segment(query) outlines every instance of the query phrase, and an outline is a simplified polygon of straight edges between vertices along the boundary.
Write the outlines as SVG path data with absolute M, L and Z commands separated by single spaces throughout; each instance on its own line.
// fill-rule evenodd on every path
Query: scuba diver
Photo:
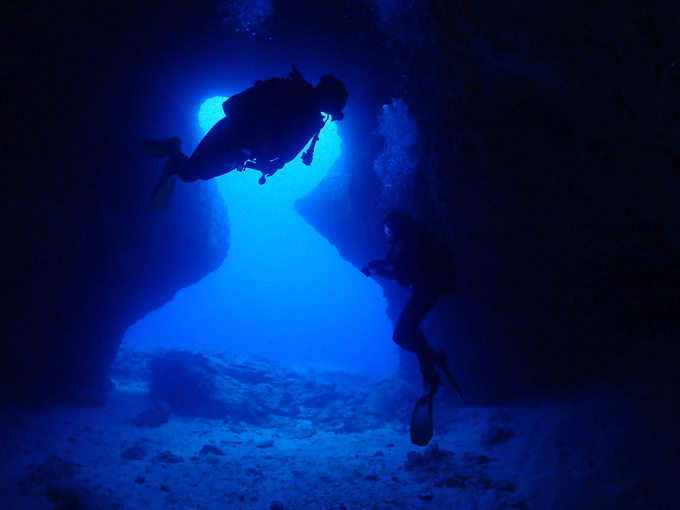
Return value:
M 148 211 L 164 209 L 171 196 L 175 175 L 185 182 L 210 179 L 235 170 L 241 171 L 251 168 L 261 171 L 260 184 L 300 153 L 311 139 L 311 147 L 301 156 L 304 165 L 311 165 L 314 149 L 319 133 L 329 118 L 334 121 L 344 119 L 342 111 L 346 104 L 348 95 L 342 82 L 329 74 L 322 77 L 315 88 L 304 79 L 294 65 L 293 70 L 286 79 L 274 77 L 256 82 L 254 86 L 229 98 L 222 104 L 225 116 L 207 133 L 189 158 L 181 152 L 181 140 L 176 137 L 164 140 L 141 142 L 142 147 L 153 157 L 159 159 L 167 157 L 163 173 L 151 199 Z M 328 114 L 325 120 L 321 112 Z
M 393 341 L 399 346 L 417 355 L 423 380 L 424 393 L 417 401 L 412 414 L 410 429 L 412 444 L 426 447 L 433 435 L 432 404 L 435 394 L 441 383 L 441 379 L 435 367 L 442 372 L 464 406 L 464 400 L 449 369 L 444 350 L 438 352 L 430 347 L 419 325 L 441 297 L 458 293 L 455 262 L 449 248 L 437 242 L 434 235 L 427 230 L 424 224 L 413 219 L 409 214 L 399 211 L 392 211 L 384 219 L 385 230 L 390 238 L 389 249 L 385 260 L 373 260 L 361 271 L 368 277 L 372 271 L 379 276 L 396 280 L 400 284 L 412 289 L 412 295 L 404 307 L 393 333 Z

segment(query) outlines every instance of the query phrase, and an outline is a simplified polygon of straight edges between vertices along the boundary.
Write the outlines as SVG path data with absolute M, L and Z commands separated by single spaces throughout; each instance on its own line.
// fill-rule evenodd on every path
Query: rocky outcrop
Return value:
M 267 427 L 275 426 L 294 427 L 296 423 L 307 423 L 306 427 L 289 431 L 295 437 L 308 437 L 318 430 L 328 430 L 337 434 L 358 433 L 383 426 L 386 421 L 405 422 L 411 411 L 411 402 L 417 398 L 419 389 L 399 378 L 393 377 L 381 381 L 375 386 L 370 374 L 337 370 L 306 369 L 280 365 L 256 355 L 244 359 L 224 352 L 204 354 L 189 351 L 161 350 L 150 353 L 121 349 L 113 366 L 112 375 L 120 387 L 139 388 L 148 383 L 150 401 L 155 405 L 129 421 L 134 425 L 141 427 L 158 427 L 167 422 L 170 411 L 182 415 L 224 420 L 234 432 L 241 430 L 244 423 Z
M 423 325 L 433 345 L 447 348 L 454 373 L 459 374 L 465 393 L 486 402 L 538 391 L 591 374 L 606 371 L 625 360 L 643 366 L 651 355 L 665 357 L 676 350 L 659 333 L 679 326 L 680 241 L 678 95 L 680 63 L 669 48 L 677 47 L 677 16 L 667 2 L 648 9 L 634 2 L 576 2 L 565 12 L 552 6 L 512 5 L 513 13 L 499 3 L 470 4 L 430 1 L 426 14 L 412 3 L 396 2 L 382 6 L 384 37 L 394 59 L 409 73 L 394 77 L 390 100 L 371 104 L 374 120 L 339 133 L 363 157 L 342 160 L 319 187 L 297 203 L 298 211 L 358 267 L 387 251 L 379 220 L 391 207 L 406 210 L 425 222 L 456 252 L 462 289 L 458 299 L 440 303 Z M 404 295 L 382 280 L 394 318 L 403 302 Z M 414 139 L 410 152 L 396 151 L 393 144 Z
M 53 398 L 82 405 L 102 402 L 110 384 L 106 374 L 126 329 L 146 314 L 170 301 L 178 290 L 199 280 L 219 266 L 227 254 L 229 229 L 226 208 L 213 183 L 177 184 L 168 210 L 148 215 L 145 209 L 163 165 L 140 151 L 139 140 L 175 135 L 193 143 L 184 113 L 155 88 L 172 77 L 144 67 L 154 53 L 146 48 L 133 60 L 125 38 L 141 36 L 143 28 L 130 18 L 127 32 L 120 33 L 113 24 L 122 13 L 111 12 L 111 18 L 98 18 L 95 13 L 67 7 L 55 13 L 43 6 L 35 9 L 29 4 L 5 12 L 8 56 L 3 49 L 3 112 L 2 160 L 3 172 L 1 229 L 3 241 L 0 397 Z

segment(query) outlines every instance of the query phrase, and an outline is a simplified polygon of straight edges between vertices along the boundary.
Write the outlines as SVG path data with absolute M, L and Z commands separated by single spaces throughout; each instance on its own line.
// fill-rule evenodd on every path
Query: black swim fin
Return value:
M 451 387 L 458 397 L 463 407 L 465 407 L 465 403 L 459 388 L 449 368 L 445 353 L 442 349 L 437 355 L 434 364 L 443 374 L 448 383 Z
M 428 444 L 433 435 L 432 408 L 432 399 L 429 398 L 429 395 L 423 395 L 417 401 L 412 414 L 410 429 L 411 440 L 413 444 L 423 447 Z
M 170 172 L 168 163 L 166 163 L 163 173 L 153 193 L 148 207 L 146 212 L 150 212 L 164 210 L 169 202 L 174 187 L 175 175 L 171 172 Z
M 437 390 L 441 384 L 441 381 L 438 381 L 430 387 L 428 392 L 419 398 L 416 403 L 412 414 L 410 426 L 410 433 L 412 444 L 423 447 L 427 445 L 433 436 L 433 425 L 432 412 L 433 400 Z

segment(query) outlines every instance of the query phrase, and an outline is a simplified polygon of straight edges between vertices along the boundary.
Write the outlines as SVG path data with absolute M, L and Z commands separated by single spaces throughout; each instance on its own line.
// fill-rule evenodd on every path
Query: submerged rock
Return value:
M 374 380 L 369 374 L 350 377 L 345 373 L 332 370 L 297 372 L 257 356 L 243 360 L 227 353 L 202 354 L 189 351 L 170 350 L 142 353 L 135 357 L 125 356 L 120 362 L 128 360 L 137 364 L 148 364 L 150 377 L 149 397 L 158 401 L 158 405 L 145 411 L 131 421 L 134 425 L 156 427 L 168 421 L 170 411 L 178 414 L 224 420 L 235 434 L 245 431 L 243 424 L 284 428 L 292 439 L 309 437 L 319 430 L 329 430 L 339 434 L 358 433 L 381 427 L 392 415 L 376 412 L 366 403 L 372 391 Z M 288 427 L 291 418 L 303 423 L 311 423 L 313 428 L 305 427 L 304 431 L 294 432 Z M 399 385 L 383 385 L 383 389 L 399 393 Z M 338 385 L 335 381 L 348 379 L 347 386 Z M 144 381 L 127 381 L 133 385 L 141 385 Z M 124 370 L 125 366 L 118 366 L 118 370 Z
M 225 368 L 225 374 L 241 382 L 249 384 L 258 384 L 263 382 L 267 376 L 271 374 L 271 368 L 265 358 L 252 357 L 245 360 L 229 364 Z
M 438 443 L 432 443 L 426 447 L 423 453 L 424 456 L 427 461 L 440 462 L 449 457 L 453 455 L 453 452 L 444 449 L 440 449 Z
M 170 415 L 170 406 L 164 402 L 160 402 L 153 407 L 142 412 L 135 418 L 130 421 L 131 424 L 140 427 L 146 426 L 150 428 L 155 428 L 168 422 Z
M 151 380 L 149 384 L 149 395 L 152 400 L 167 402 L 174 411 L 181 414 L 193 413 L 199 410 L 205 415 L 205 408 L 211 405 L 211 401 L 215 388 L 214 377 L 216 370 L 205 356 L 189 351 L 183 351 L 171 350 L 156 356 L 149 362 L 149 368 L 151 372 Z
M 74 477 L 79 471 L 79 467 L 74 463 L 52 456 L 50 456 L 33 470 L 28 476 L 19 482 L 19 487 L 22 492 L 28 492 L 38 486 L 48 483 Z
M 305 428 L 301 429 L 291 429 L 286 432 L 287 436 L 291 439 L 306 439 L 311 437 L 316 434 L 316 430 L 309 428 Z
M 509 438 L 513 436 L 514 432 L 510 428 L 506 426 L 502 426 L 500 427 L 493 427 L 487 431 L 483 433 L 481 437 L 481 441 L 484 446 L 491 446 L 501 444 L 507 442 Z
M 325 406 L 336 399 L 341 398 L 338 394 L 333 391 L 324 391 L 305 399 L 302 403 L 306 406 L 320 408 Z
M 504 423 L 511 421 L 510 415 L 501 409 L 496 409 L 490 413 L 486 420 L 487 423 L 495 424 Z
M 449 457 L 453 456 L 453 452 L 439 448 L 437 442 L 430 445 L 421 453 L 414 451 L 407 452 L 407 459 L 404 465 L 405 469 L 410 470 L 421 467 L 427 467 L 428 470 L 433 471 L 439 469 L 440 465 Z
M 165 450 L 167 451 L 163 452 L 156 457 L 156 461 L 168 464 L 185 462 L 181 456 L 173 455 L 169 450 Z
M 55 482 L 48 485 L 45 491 L 45 495 L 54 505 L 55 510 L 123 510 L 125 504 L 113 495 L 112 491 L 104 491 L 90 487 L 84 484 L 68 484 L 61 482 Z
M 121 454 L 121 458 L 132 460 L 142 460 L 145 454 L 145 450 L 138 444 L 135 444 L 134 446 L 126 450 Z
M 482 495 L 479 500 L 478 505 L 478 510 L 500 510 L 508 507 L 507 504 L 507 496 L 500 492 L 496 490 L 489 490 Z
M 224 456 L 225 454 L 222 449 L 213 445 L 205 444 L 202 448 L 200 452 L 200 454 L 212 454 L 220 456 Z
M 407 459 L 404 464 L 405 470 L 412 470 L 417 467 L 425 466 L 427 462 L 424 456 L 420 453 L 413 451 L 409 451 L 407 454 Z

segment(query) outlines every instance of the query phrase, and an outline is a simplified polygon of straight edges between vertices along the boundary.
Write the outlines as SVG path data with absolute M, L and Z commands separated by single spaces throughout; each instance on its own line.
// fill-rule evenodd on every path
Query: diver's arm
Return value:
M 386 268 L 391 265 L 387 260 L 382 260 L 376 259 L 370 261 L 366 267 L 362 269 L 362 273 L 366 275 L 366 276 L 370 276 L 370 272 L 374 271 L 376 275 L 383 277 L 389 278 L 393 278 L 394 270 Z
M 395 271 L 392 269 L 387 269 L 389 268 L 382 266 L 384 267 L 379 267 L 375 269 L 375 273 L 376 275 L 390 279 L 394 279 L 395 277 Z
M 388 260 L 374 259 L 376 260 L 371 260 L 368 264 L 368 268 L 372 270 L 376 270 L 380 268 L 383 268 L 390 264 L 386 261 Z

